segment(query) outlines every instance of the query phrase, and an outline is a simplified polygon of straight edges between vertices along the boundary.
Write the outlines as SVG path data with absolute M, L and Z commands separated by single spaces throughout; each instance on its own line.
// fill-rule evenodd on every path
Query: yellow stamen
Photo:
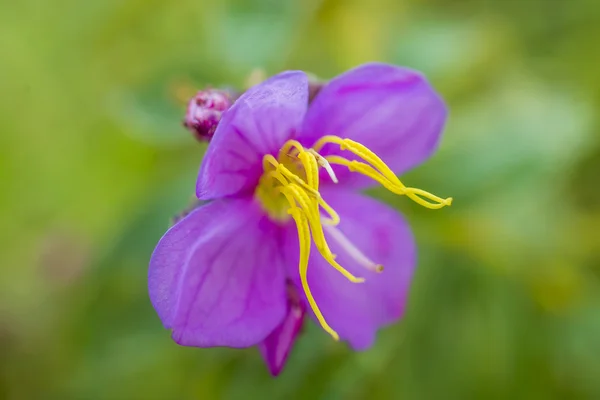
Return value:
M 330 156 L 325 158 L 331 163 L 345 165 L 352 171 L 356 171 L 372 178 L 380 183 L 389 190 L 396 194 L 405 195 L 422 206 L 432 209 L 438 209 L 452 204 L 452 198 L 443 199 L 430 193 L 420 189 L 406 187 L 391 170 L 377 155 L 361 144 L 350 139 L 344 139 L 334 136 L 324 136 L 318 141 L 314 147 L 315 151 L 320 150 L 325 144 L 330 143 L 338 144 L 341 150 L 347 150 L 371 164 L 373 167 L 369 165 L 355 161 L 351 161 L 339 156 Z M 394 189 L 392 189 L 382 181 L 383 178 L 393 185 Z M 422 197 L 434 201 L 435 203 L 426 202 Z M 382 179 L 376 178 L 377 175 Z
M 324 136 L 311 148 L 307 149 L 294 139 L 285 143 L 276 158 L 272 155 L 264 155 L 263 160 L 263 173 L 255 194 L 266 212 L 274 219 L 283 222 L 291 216 L 297 227 L 300 248 L 299 271 L 303 289 L 311 308 L 325 331 L 338 341 L 338 334 L 328 325 L 317 304 L 310 290 L 307 278 L 308 263 L 310 254 L 311 238 L 320 254 L 328 263 L 350 281 L 354 283 L 363 283 L 365 278 L 356 277 L 344 268 L 335 260 L 336 256 L 331 252 L 325 236 L 325 232 L 359 265 L 372 272 L 383 272 L 383 266 L 373 261 L 364 254 L 336 227 L 340 222 L 340 217 L 336 212 L 322 197 L 319 191 L 320 184 L 319 168 L 323 168 L 335 184 L 338 180 L 330 164 L 340 165 L 371 178 L 395 194 L 404 195 L 427 208 L 435 209 L 451 205 L 452 198 L 444 199 L 422 190 L 405 186 L 379 157 L 366 147 L 354 141 L 333 136 Z M 343 150 L 348 151 L 362 161 L 352 160 L 336 155 L 323 157 L 319 152 L 325 144 L 336 144 Z
M 319 203 L 323 209 L 323 210 L 329 214 L 329 218 L 323 218 L 322 216 L 322 221 L 323 221 L 325 225 L 334 226 L 338 225 L 340 222 L 340 218 L 336 211 L 330 206 L 321 198 Z
M 327 332 L 337 341 L 339 339 L 339 335 L 328 324 L 319 309 L 310 290 L 307 279 L 308 263 L 311 245 L 310 240 L 310 234 L 307 217 L 299 208 L 292 206 L 288 212 L 290 213 L 296 224 L 298 233 L 300 251 L 299 270 L 302 286 L 310 306 L 322 327 Z
M 326 241 L 320 221 L 320 217 L 317 210 L 318 204 L 311 201 L 305 193 L 301 191 L 299 187 L 293 184 L 291 184 L 281 189 L 282 191 L 290 201 L 295 201 L 306 216 L 309 224 L 313 240 L 317 248 L 324 259 L 350 281 L 354 283 L 360 283 L 364 282 L 364 278 L 358 278 L 351 274 L 335 261 L 334 257 Z

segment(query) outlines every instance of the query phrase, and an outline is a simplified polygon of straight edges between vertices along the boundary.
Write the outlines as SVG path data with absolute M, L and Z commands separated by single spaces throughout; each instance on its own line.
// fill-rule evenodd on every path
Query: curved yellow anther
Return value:
M 327 225 L 333 226 L 337 226 L 340 222 L 340 218 L 338 213 L 321 197 L 319 201 L 320 206 L 326 211 L 329 216 L 329 218 L 322 218 L 323 222 Z
M 332 164 L 336 164 L 345 166 L 352 172 L 358 172 L 376 181 L 389 190 L 396 194 L 402 195 L 405 194 L 405 188 L 403 184 L 397 185 L 387 179 L 371 166 L 367 164 L 353 160 L 351 161 L 340 156 L 326 156 L 327 160 Z
M 281 174 L 291 181 L 301 186 L 316 198 L 321 198 L 320 194 L 316 188 L 312 187 L 299 177 L 290 171 L 282 164 L 278 164 L 277 169 Z
M 454 198 L 450 197 L 445 199 L 441 198 L 423 190 L 415 188 L 405 188 L 406 193 L 407 197 L 408 197 L 417 203 L 427 208 L 434 209 L 438 209 L 442 208 L 446 206 L 451 206 L 453 199 Z M 436 203 L 431 203 L 424 200 L 423 198 L 425 198 L 435 202 Z
M 420 189 L 406 187 L 386 164 L 373 152 L 363 145 L 350 139 L 343 139 L 333 136 L 325 136 L 318 141 L 316 145 L 320 148 L 327 143 L 334 143 L 339 145 L 341 150 L 347 150 L 369 163 L 367 164 L 354 160 L 351 161 L 341 156 L 327 156 L 326 158 L 330 163 L 335 164 L 344 165 L 351 171 L 360 173 L 373 179 L 392 192 L 399 195 L 405 195 L 420 205 L 430 209 L 438 209 L 452 204 L 452 198 L 448 198 L 444 199 Z
M 288 201 L 295 201 L 307 217 L 314 243 L 322 257 L 339 272 L 350 281 L 354 283 L 364 283 L 364 278 L 356 277 L 336 262 L 324 236 L 323 229 L 321 225 L 320 216 L 314 211 L 317 211 L 306 194 L 295 184 L 290 184 L 282 188 L 282 193 L 288 197 Z
M 299 153 L 298 157 L 302 164 L 304 168 L 306 174 L 307 182 L 308 186 L 317 190 L 319 186 L 319 181 L 318 164 L 314 155 L 310 153 L 302 151 L 304 152 Z
M 343 143 L 343 139 L 337 136 L 330 135 L 326 135 L 322 137 L 311 147 L 317 152 L 318 152 L 322 149 L 325 144 L 332 143 L 340 145 Z
M 289 183 L 286 179 L 279 171 L 275 170 L 276 171 L 270 171 L 268 174 L 268 176 L 270 176 L 277 180 L 280 184 L 285 186 L 286 185 Z
M 300 255 L 299 266 L 299 273 L 302 287 L 311 308 L 323 329 L 333 337 L 335 341 L 339 340 L 339 336 L 336 331 L 330 327 L 322 314 L 312 294 L 307 280 L 308 260 L 309 260 L 311 243 L 310 242 L 310 234 L 307 217 L 300 209 L 293 205 L 288 211 L 294 220 L 296 224 L 299 240 Z
M 304 148 L 298 141 L 294 140 L 288 140 L 283 146 L 280 150 L 280 155 L 284 156 L 282 155 L 290 154 L 291 156 L 290 151 L 293 149 L 297 151 L 299 153 L 305 152 Z

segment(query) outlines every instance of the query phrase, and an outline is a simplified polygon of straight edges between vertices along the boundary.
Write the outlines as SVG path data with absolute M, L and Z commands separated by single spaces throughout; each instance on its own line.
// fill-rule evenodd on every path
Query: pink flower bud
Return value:
M 228 109 L 231 105 L 231 99 L 229 94 L 225 91 L 213 89 L 208 89 L 200 91 L 189 101 L 183 125 L 194 134 L 195 138 L 200 141 L 209 141 L 213 135 L 221 118 L 222 113 Z

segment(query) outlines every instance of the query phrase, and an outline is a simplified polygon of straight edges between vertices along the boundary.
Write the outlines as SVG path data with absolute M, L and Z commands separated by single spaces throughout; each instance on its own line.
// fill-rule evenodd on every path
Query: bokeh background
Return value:
M 600 399 L 600 51 L 600 3 L 596 0 L 210 0 L 5 1 L 0 6 L 0 399 L 278 399 Z M 148 300 L 146 282 L 148 257 L 173 216 L 190 202 L 204 148 L 181 127 L 185 96 L 206 85 L 242 87 L 255 67 L 273 74 L 285 69 L 304 69 L 325 78 L 372 59 L 422 69 L 448 102 L 452 113 L 439 154 L 403 178 L 409 183 L 455 199 L 454 207 L 434 212 L 379 191 L 371 193 L 403 211 L 417 235 L 420 260 L 404 321 L 379 333 L 377 344 L 368 352 L 354 353 L 310 323 L 291 355 L 285 372 L 275 381 L 268 375 L 257 350 L 197 349 L 176 346 L 161 325 Z

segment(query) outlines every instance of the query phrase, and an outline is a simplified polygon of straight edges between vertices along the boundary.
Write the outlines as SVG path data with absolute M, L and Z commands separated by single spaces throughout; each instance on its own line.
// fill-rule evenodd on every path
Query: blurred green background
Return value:
M 600 399 L 600 127 L 600 3 L 596 0 L 295 0 L 187 0 L 7 1 L 0 2 L 0 240 L 0 399 L 266 399 L 275 398 L 360 399 Z M 371 59 L 422 69 L 447 101 L 452 111 L 441 149 L 431 161 L 404 177 L 407 183 L 456 200 L 452 208 L 434 212 L 376 190 L 373 194 L 404 211 L 418 238 L 420 259 L 405 319 L 380 333 L 373 349 L 358 354 L 335 342 L 311 323 L 293 351 L 283 375 L 273 381 L 256 350 L 198 349 L 175 346 L 147 300 L 146 278 L 148 258 L 172 216 L 189 203 L 203 150 L 181 126 L 186 92 L 209 84 L 241 87 L 253 68 L 264 68 L 270 75 L 285 69 L 303 69 L 327 78 Z

